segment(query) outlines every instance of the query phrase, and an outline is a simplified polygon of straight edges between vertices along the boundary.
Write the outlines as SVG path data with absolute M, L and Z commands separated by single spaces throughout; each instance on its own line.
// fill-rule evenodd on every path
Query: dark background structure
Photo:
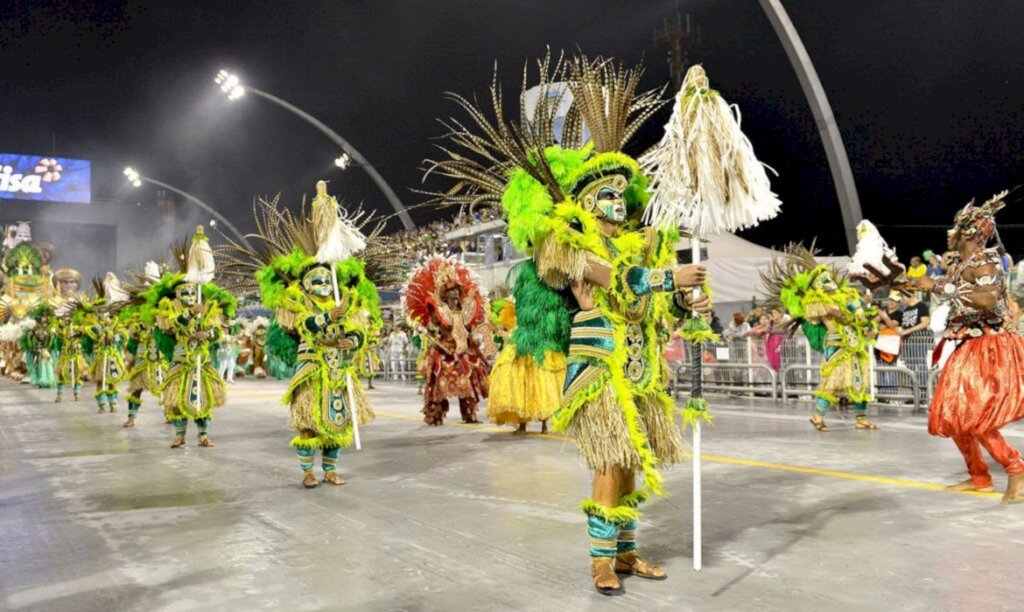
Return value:
M 814 239 L 828 252 L 846 252 L 833 184 L 811 113 L 780 43 L 756 0 L 488 0 L 347 0 L 342 2 L 252 1 L 98 2 L 8 0 L 0 29 L 0 70 L 4 85 L 0 99 L 0 151 L 92 159 L 95 197 L 152 203 L 153 189 L 132 190 L 120 172 L 127 165 L 200 196 L 245 230 L 251 229 L 251 205 L 254 195 L 282 193 L 285 201 L 298 203 L 320 177 L 330 179 L 332 191 L 349 200 L 391 212 L 372 182 L 359 169 L 339 170 L 332 165 L 339 152 L 326 138 L 291 114 L 253 97 L 229 103 L 212 81 L 222 67 L 238 72 L 246 82 L 295 103 L 339 132 L 372 162 L 408 205 L 420 200 L 422 161 L 434 154 L 432 138 L 442 133 L 435 119 L 456 111 L 443 100 L 443 91 L 485 95 L 496 61 L 510 98 L 515 97 L 523 64 L 543 54 L 546 47 L 646 61 L 645 86 L 656 87 L 670 80 L 665 46 L 655 43 L 654 31 L 679 12 L 701 26 L 701 44 L 689 48 L 689 61 L 704 63 L 715 87 L 742 109 L 744 127 L 763 161 L 780 173 L 774 184 L 784 203 L 782 216 L 743 235 L 769 246 Z M 1024 120 L 1024 41 L 1020 35 L 1024 4 L 983 0 L 842 1 L 783 0 L 820 74 L 848 151 L 864 212 L 904 254 L 943 246 L 944 229 L 963 202 L 1024 183 L 1020 162 Z M 1001 217 L 1004 239 L 1015 258 L 1024 244 L 1024 212 L 1012 205 Z M 667 111 L 642 134 L 642 145 L 653 144 Z M 412 216 L 421 223 L 442 213 L 418 210 Z

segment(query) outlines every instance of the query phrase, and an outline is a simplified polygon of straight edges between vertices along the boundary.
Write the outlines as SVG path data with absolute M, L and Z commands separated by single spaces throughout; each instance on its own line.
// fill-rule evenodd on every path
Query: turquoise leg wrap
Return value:
M 106 408 L 106 399 L 107 395 L 105 392 L 101 392 L 96 395 L 97 404 L 99 408 Z
M 76 383 L 73 387 L 73 391 L 75 395 L 79 395 L 82 386 L 80 383 Z
M 590 555 L 593 557 L 615 557 L 617 553 L 618 539 L 620 531 L 619 527 L 611 523 L 596 515 L 589 515 L 587 522 L 587 531 L 590 538 Z
M 127 401 L 128 405 L 128 415 L 130 419 L 134 420 L 141 406 L 141 398 L 133 396 L 129 396 Z
M 867 402 L 859 402 L 852 405 L 851 408 L 857 416 L 865 416 L 868 405 Z
M 315 449 L 297 448 L 295 453 L 300 464 L 301 469 L 305 471 L 312 469 L 314 467 L 315 455 Z
M 322 467 L 325 472 L 331 471 L 336 469 L 338 460 L 341 453 L 341 447 L 321 447 L 322 455 Z
M 202 418 L 195 420 L 198 430 L 198 436 L 200 437 L 207 436 L 210 418 Z
M 118 393 L 115 389 L 107 394 L 107 400 L 108 404 L 111 409 L 115 409 L 117 407 Z
M 175 430 L 175 434 L 180 437 L 184 437 L 186 435 L 188 419 L 177 419 L 172 421 Z
M 815 413 L 819 416 L 824 416 L 827 411 L 832 407 L 832 403 L 826 399 L 818 397 L 816 403 Z
M 59 383 L 56 387 L 57 395 L 59 396 L 63 395 L 63 393 L 64 385 L 60 384 Z
M 621 527 L 617 539 L 617 554 L 623 554 L 637 550 L 636 537 L 636 532 L 638 525 L 637 520 L 631 520 Z

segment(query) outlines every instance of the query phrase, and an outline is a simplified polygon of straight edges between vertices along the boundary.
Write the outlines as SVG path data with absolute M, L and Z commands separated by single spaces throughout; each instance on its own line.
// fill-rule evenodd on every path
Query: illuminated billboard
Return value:
M 91 199 L 91 163 L 86 160 L 0 153 L 0 199 L 9 199 L 60 202 L 89 203 Z

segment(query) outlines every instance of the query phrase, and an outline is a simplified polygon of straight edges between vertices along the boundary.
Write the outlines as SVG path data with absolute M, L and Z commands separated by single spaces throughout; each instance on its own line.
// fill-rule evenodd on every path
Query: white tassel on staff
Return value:
M 661 229 L 690 228 L 693 264 L 700 263 L 700 238 L 751 227 L 778 214 L 781 204 L 771 188 L 765 165 L 758 160 L 749 141 L 740 128 L 739 109 L 727 103 L 718 92 L 712 89 L 704 69 L 697 65 L 690 68 L 676 97 L 673 112 L 660 142 L 641 158 L 641 169 L 650 179 L 652 196 L 645 209 L 644 221 Z M 693 432 L 693 566 L 697 572 L 702 566 L 701 418 L 696 418 Z M 701 363 L 698 355 L 699 345 L 694 344 L 694 398 L 700 394 Z

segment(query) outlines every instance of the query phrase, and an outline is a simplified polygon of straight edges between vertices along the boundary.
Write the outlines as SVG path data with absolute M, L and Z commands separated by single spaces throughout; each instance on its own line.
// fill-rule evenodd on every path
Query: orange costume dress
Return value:
M 981 453 L 982 445 L 1010 476 L 1024 472 L 1024 462 L 1019 451 L 1006 442 L 998 430 L 1005 425 L 1024 418 L 1024 337 L 1005 328 L 1006 315 L 1005 276 L 998 252 L 995 248 L 980 250 L 965 261 L 954 264 L 945 277 L 938 279 L 933 292 L 950 299 L 951 311 L 942 343 L 954 342 L 956 347 L 941 373 L 930 405 L 929 434 L 952 438 L 965 459 L 973 485 L 978 488 L 990 487 L 992 483 L 988 467 Z M 990 216 L 976 212 L 991 203 L 978 207 L 969 206 L 957 215 L 958 229 L 984 246 L 995 229 Z M 997 293 L 996 305 L 987 311 L 974 308 L 962 298 L 978 288 L 988 288 Z M 972 271 L 970 282 L 964 276 L 968 269 Z M 934 354 L 938 356 L 943 348 L 941 343 Z M 970 214 L 973 218 L 961 220 L 961 216 Z

